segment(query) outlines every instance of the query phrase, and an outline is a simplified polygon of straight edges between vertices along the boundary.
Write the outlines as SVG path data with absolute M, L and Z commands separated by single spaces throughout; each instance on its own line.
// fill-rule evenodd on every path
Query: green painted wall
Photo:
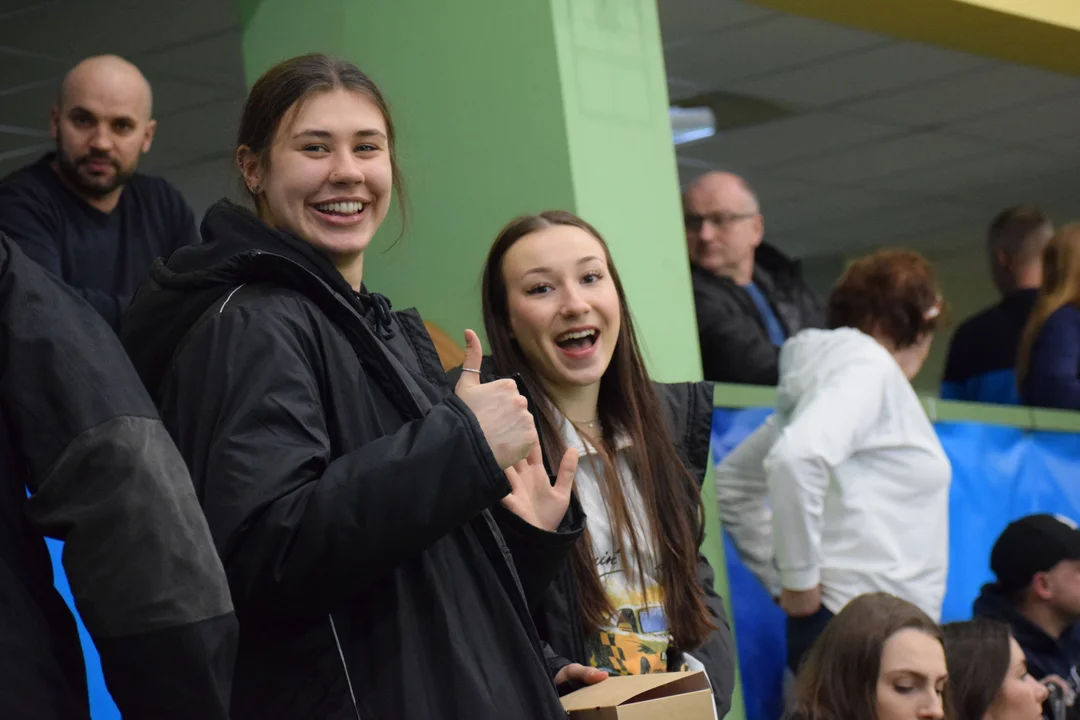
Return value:
M 400 307 L 414 306 L 457 339 L 466 326 L 480 330 L 479 279 L 486 252 L 500 228 L 516 215 L 555 207 L 576 211 L 595 224 L 607 238 L 629 295 L 651 371 L 657 379 L 678 380 L 700 377 L 688 267 L 683 244 L 674 156 L 666 112 L 667 98 L 655 0 L 514 0 L 462 0 L 455 2 L 348 0 L 241 0 L 245 67 L 249 84 L 273 62 L 309 51 L 343 54 L 373 76 L 390 100 L 398 128 L 401 163 L 409 191 L 410 224 L 403 239 L 394 244 L 399 228 L 388 222 L 365 258 L 365 281 Z

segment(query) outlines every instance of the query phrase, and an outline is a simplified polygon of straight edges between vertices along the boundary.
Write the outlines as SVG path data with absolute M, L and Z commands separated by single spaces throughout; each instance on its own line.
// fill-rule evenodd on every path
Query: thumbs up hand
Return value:
M 462 373 L 455 388 L 455 395 L 470 408 L 476 418 L 497 462 L 502 469 L 510 468 L 527 457 L 532 447 L 538 445 L 538 435 L 525 397 L 518 392 L 516 382 L 507 378 L 488 383 L 481 383 L 478 372 L 482 358 L 482 349 L 478 336 L 471 330 L 465 330 L 465 356 Z

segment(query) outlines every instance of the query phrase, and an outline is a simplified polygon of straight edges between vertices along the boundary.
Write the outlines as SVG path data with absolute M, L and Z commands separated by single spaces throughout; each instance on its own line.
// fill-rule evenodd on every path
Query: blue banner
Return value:
M 1042 512 L 1057 513 L 1080 522 L 1080 434 L 1026 431 L 1015 428 L 967 422 L 941 422 L 934 425 L 952 465 L 953 476 L 950 494 L 950 531 L 949 570 L 942 622 L 967 619 L 982 585 L 992 579 L 988 558 L 994 541 L 1009 522 L 1025 515 Z M 739 558 L 730 538 L 725 535 L 729 582 L 747 716 L 747 720 L 777 720 L 781 717 L 785 658 L 784 616 L 766 591 Z M 771 409 L 714 410 L 712 444 L 714 459 L 722 459 L 771 414 Z

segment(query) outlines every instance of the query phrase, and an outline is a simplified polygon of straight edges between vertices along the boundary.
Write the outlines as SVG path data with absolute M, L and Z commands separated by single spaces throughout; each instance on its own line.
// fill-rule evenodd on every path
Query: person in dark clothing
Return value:
M 62 561 L 76 605 L 99 652 L 108 689 L 125 720 L 227 720 L 237 630 L 225 576 L 184 464 L 112 331 L 84 302 L 22 253 L 7 237 L 0 233 L 0 466 L 4 498 L 0 508 L 0 713 L 5 720 L 90 720 L 90 710 L 84 661 L 74 618 L 55 588 L 45 536 L 64 541 Z
M 755 193 L 743 179 L 730 173 L 710 172 L 694 181 L 684 195 L 684 212 L 699 336 L 705 380 L 775 386 L 778 380 L 778 352 L 784 341 L 804 328 L 820 328 L 825 325 L 822 299 L 803 282 L 800 265 L 773 247 L 763 243 L 764 223 Z
M 1026 657 L 1029 670 L 1036 679 L 1057 684 L 1064 692 L 1070 720 L 1080 717 L 1080 703 L 1075 702 L 1080 689 L 1080 531 L 1072 521 L 1056 515 L 1038 514 L 1024 517 L 1010 524 L 996 541 L 991 554 L 990 565 L 996 576 L 996 582 L 985 585 L 973 606 L 974 616 L 1002 621 L 1008 624 Z
M 0 230 L 15 240 L 27 255 L 63 281 L 92 306 L 116 329 L 121 315 L 155 258 L 170 255 L 176 248 L 199 240 L 194 215 L 178 191 L 161 179 L 136 173 L 139 157 L 150 149 L 156 125 L 151 116 L 151 92 L 145 79 L 134 65 L 114 56 L 100 56 L 80 62 L 64 79 L 57 106 L 52 110 L 51 131 L 57 150 L 0 180 Z
M 1018 381 L 1022 399 L 1027 405 L 1080 411 L 1080 223 L 1073 223 L 1063 227 L 1047 245 L 1044 258 L 1045 280 L 1023 334 L 1018 359 Z
M 570 447 L 581 458 L 573 491 L 586 520 L 586 534 L 576 541 L 572 557 L 535 610 L 540 634 L 563 664 L 573 664 L 572 678 L 588 683 L 605 675 L 584 671 L 585 666 L 616 674 L 640 674 L 688 669 L 705 670 L 712 684 L 720 718 L 729 710 L 734 682 L 735 650 L 723 603 L 713 587 L 714 573 L 700 551 L 704 518 L 700 492 L 708 457 L 713 383 L 655 386 L 648 380 L 624 292 L 606 245 L 596 229 L 570 212 L 551 211 L 514 220 L 496 238 L 483 271 L 483 310 L 494 370 L 499 376 L 520 375 L 533 401 L 545 456 L 556 460 Z
M 416 311 L 392 312 L 389 301 L 362 285 L 363 253 L 387 213 L 397 174 L 393 125 L 384 99 L 372 81 L 348 61 L 310 54 L 271 67 L 253 86 L 241 120 L 237 157 L 258 214 L 223 201 L 209 210 L 202 225 L 204 244 L 180 250 L 166 263 L 158 260 L 125 317 L 122 336 L 190 469 L 230 582 L 241 630 L 232 707 L 234 720 L 274 718 L 435 720 L 439 718 L 554 720 L 565 717 L 528 606 L 547 585 L 581 528 L 558 529 L 568 505 L 576 458 L 568 453 L 554 485 L 530 451 L 538 439 L 527 403 L 510 380 L 481 384 L 472 373 L 452 390 Z M 478 339 L 467 331 L 468 362 L 479 361 Z
M 993 219 L 988 232 L 988 247 L 993 278 L 1002 296 L 1000 302 L 966 321 L 956 330 L 951 341 L 941 388 L 942 399 L 1015 405 L 1020 402 L 1016 378 L 1017 355 L 1023 330 L 1034 306 L 1043 275 L 1043 251 L 1053 232 L 1052 222 L 1037 209 L 1029 206 L 1015 206 L 1002 211 Z

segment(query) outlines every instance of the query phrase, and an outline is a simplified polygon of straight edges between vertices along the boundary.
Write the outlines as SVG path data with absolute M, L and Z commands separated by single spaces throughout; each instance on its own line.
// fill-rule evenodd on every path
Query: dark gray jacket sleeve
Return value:
M 237 630 L 226 580 L 184 464 L 114 334 L 92 309 L 0 234 L 0 398 L 27 471 L 30 496 L 26 504 L 26 518 L 45 535 L 64 541 L 63 562 L 77 607 L 99 651 L 107 685 L 124 718 L 226 718 Z

